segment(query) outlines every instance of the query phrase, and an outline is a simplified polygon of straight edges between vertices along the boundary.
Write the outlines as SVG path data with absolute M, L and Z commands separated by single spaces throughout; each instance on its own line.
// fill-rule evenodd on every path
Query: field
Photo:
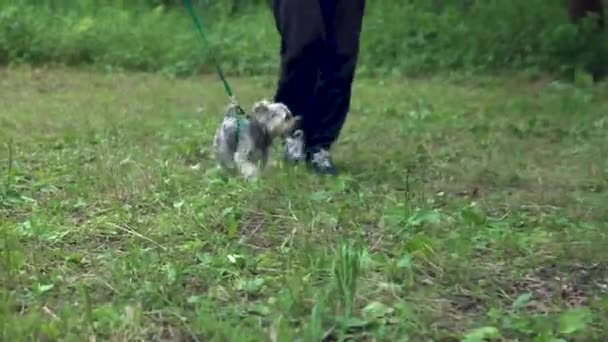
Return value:
M 607 208 L 608 152 L 608 87 L 604 84 L 591 85 L 582 78 L 573 84 L 523 78 L 516 75 L 472 78 L 461 75 L 414 78 L 357 78 L 351 113 L 334 154 L 343 175 L 337 178 L 313 176 L 303 167 L 282 166 L 277 149 L 276 160 L 259 183 L 250 184 L 223 176 L 215 169 L 210 153 L 212 135 L 226 101 L 221 85 L 213 75 L 178 79 L 153 74 L 100 72 L 53 67 L 0 69 L 0 175 L 0 282 L 0 323 L 3 341 L 47 340 L 178 341 L 309 341 L 350 339 L 360 341 L 481 341 L 484 336 L 497 341 L 599 341 L 608 334 Z M 274 91 L 274 77 L 231 78 L 240 101 L 247 106 Z

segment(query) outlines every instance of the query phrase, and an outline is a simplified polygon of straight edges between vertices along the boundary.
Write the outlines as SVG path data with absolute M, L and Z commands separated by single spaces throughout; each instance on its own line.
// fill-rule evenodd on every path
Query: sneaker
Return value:
M 308 153 L 307 158 L 308 163 L 311 168 L 317 173 L 322 174 L 337 175 L 337 171 L 334 165 L 328 150 L 322 148 L 316 149 Z
M 295 163 L 302 161 L 304 161 L 306 157 L 305 152 L 305 145 L 304 138 L 302 130 L 296 130 L 293 134 L 285 138 L 284 145 L 284 157 L 287 161 Z

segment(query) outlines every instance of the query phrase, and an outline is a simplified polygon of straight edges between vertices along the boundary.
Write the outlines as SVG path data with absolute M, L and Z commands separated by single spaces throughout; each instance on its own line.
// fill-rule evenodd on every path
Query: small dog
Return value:
M 251 113 L 245 118 L 239 117 L 236 105 L 232 104 L 228 106 L 221 124 L 216 131 L 213 146 L 218 166 L 230 173 L 237 171 L 247 180 L 254 180 L 258 178 L 261 170 L 265 168 L 272 143 L 276 137 L 286 137 L 295 127 L 300 120 L 300 116 L 294 116 L 285 104 L 278 102 L 271 102 L 267 100 L 263 100 L 254 104 Z

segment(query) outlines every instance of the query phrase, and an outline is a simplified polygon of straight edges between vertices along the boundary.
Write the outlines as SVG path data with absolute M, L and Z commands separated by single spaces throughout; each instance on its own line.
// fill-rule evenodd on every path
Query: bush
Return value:
M 175 0 L 135 1 L 117 0 L 95 1 L 90 0 L 24 1 L 17 4 L 7 0 L 0 0 L 0 63 L 58 63 L 76 66 L 90 64 L 105 68 L 119 68 L 185 75 L 211 71 L 213 55 L 221 60 L 226 71 L 233 74 L 255 74 L 276 72 L 278 60 L 278 39 L 268 0 L 249 1 L 237 0 L 215 2 L 196 0 L 197 13 L 202 15 L 210 45 L 203 47 L 181 2 Z M 608 40 L 585 27 L 578 29 L 568 23 L 566 12 L 560 1 L 534 0 L 496 1 L 452 0 L 437 1 L 415 0 L 407 2 L 386 0 L 368 2 L 361 47 L 360 72 L 365 74 L 416 73 L 450 69 L 491 71 L 495 70 L 531 68 L 563 74 L 583 67 L 597 74 L 606 73 L 602 61 L 608 59 Z

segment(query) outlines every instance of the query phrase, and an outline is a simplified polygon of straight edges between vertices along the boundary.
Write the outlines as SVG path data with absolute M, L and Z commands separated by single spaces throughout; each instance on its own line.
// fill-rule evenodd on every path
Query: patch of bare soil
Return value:
M 242 225 L 240 225 L 239 230 L 240 240 L 244 243 L 255 248 L 268 248 L 273 245 L 273 241 L 263 232 L 266 224 L 266 219 L 263 213 L 254 212 L 250 212 L 245 215 Z
M 556 310 L 560 307 L 574 308 L 588 305 L 593 298 L 608 291 L 608 269 L 598 263 L 590 264 L 575 263 L 564 269 L 560 269 L 554 264 L 543 266 L 532 270 L 523 277 L 514 281 L 505 288 L 505 292 L 516 297 L 525 293 L 532 293 L 532 299 L 526 308 L 537 313 L 549 313 Z

